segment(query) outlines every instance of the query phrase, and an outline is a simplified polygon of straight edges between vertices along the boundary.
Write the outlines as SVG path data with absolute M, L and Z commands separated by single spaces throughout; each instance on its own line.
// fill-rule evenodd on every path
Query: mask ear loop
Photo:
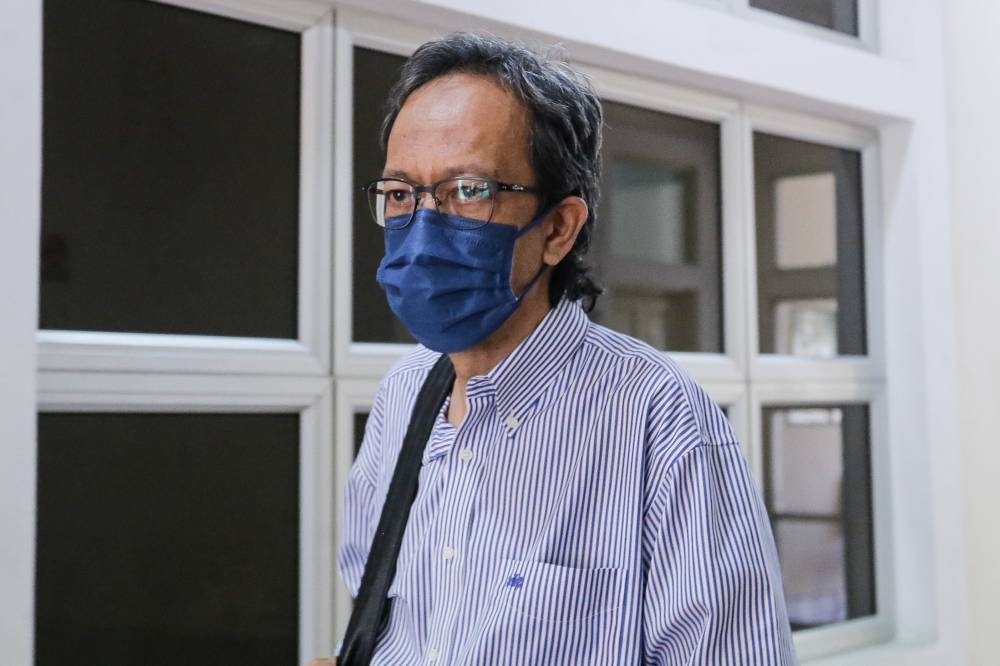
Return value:
M 519 230 L 515 237 L 515 240 L 526 234 L 541 223 L 550 212 L 555 208 L 556 203 L 545 208 L 534 218 L 529 223 Z M 550 267 L 543 262 L 541 269 L 536 274 L 528 284 L 519 296 L 516 297 L 517 302 L 521 302 Z
M 519 303 L 530 291 L 550 267 L 549 265 L 543 263 L 542 267 L 529 283 L 519 296 L 516 299 Z
M 533 229 L 540 224 L 551 211 L 555 208 L 557 204 L 553 204 L 540 211 L 529 223 L 519 230 L 515 236 L 515 239 L 519 238 Z

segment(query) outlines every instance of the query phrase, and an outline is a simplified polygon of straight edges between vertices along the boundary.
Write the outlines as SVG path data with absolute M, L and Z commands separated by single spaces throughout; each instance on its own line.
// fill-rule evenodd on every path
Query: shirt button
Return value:
M 473 452 L 469 449 L 462 449 L 459 454 L 460 460 L 464 462 L 468 462 L 472 460 L 474 456 L 473 457 Z
M 446 560 L 450 560 L 454 558 L 456 554 L 456 552 L 454 548 L 450 546 L 445 546 L 442 551 L 442 557 Z
M 512 430 L 517 428 L 519 426 L 519 422 L 517 418 L 512 414 L 505 420 L 505 425 Z
M 436 661 L 440 656 L 440 652 L 437 648 L 432 648 L 428 650 L 427 657 L 428 661 Z

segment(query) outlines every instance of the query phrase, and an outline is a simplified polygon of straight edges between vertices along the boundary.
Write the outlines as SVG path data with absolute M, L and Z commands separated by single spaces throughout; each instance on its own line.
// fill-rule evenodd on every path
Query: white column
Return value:
M 36 459 L 35 412 L 35 334 L 38 306 L 38 249 L 40 222 L 41 102 L 41 1 L 6 3 L 0 23 L 0 664 L 32 664 Z
M 946 75 L 950 157 L 951 213 L 954 231 L 953 258 L 958 327 L 957 358 L 960 387 L 961 450 L 965 509 L 966 570 L 968 583 L 969 664 L 1000 664 L 1000 645 L 995 638 L 1000 619 L 996 598 L 1000 597 L 1000 525 L 997 520 L 1000 491 L 997 474 L 1000 469 L 1000 439 L 997 416 L 1000 406 L 1000 293 L 1000 102 L 1000 41 L 996 38 L 1000 25 L 1000 3 L 977 0 L 949 0 L 945 4 Z

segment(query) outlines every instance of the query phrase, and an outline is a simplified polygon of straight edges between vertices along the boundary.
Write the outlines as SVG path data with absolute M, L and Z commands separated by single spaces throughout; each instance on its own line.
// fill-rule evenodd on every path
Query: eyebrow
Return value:
M 480 165 L 470 163 L 456 166 L 446 171 L 445 179 L 454 177 L 465 176 L 471 176 L 486 177 L 496 179 L 499 173 L 496 168 L 486 168 Z M 383 178 L 400 178 L 412 181 L 415 180 L 404 170 L 384 170 L 382 174 Z

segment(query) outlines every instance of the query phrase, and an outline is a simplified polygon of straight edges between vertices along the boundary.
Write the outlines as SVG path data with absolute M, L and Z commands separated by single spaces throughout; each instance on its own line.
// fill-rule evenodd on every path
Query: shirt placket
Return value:
M 452 663 L 457 640 L 462 637 L 457 622 L 466 601 L 466 589 L 470 583 L 468 576 L 472 573 L 468 567 L 471 526 L 479 496 L 481 446 L 490 441 L 491 432 L 496 426 L 496 409 L 492 391 L 486 390 L 469 397 L 469 411 L 462 425 L 456 432 L 453 446 L 445 461 L 448 466 L 448 482 L 444 491 L 437 520 L 439 537 L 432 554 L 435 559 L 435 600 L 434 619 L 429 627 L 425 663 Z

